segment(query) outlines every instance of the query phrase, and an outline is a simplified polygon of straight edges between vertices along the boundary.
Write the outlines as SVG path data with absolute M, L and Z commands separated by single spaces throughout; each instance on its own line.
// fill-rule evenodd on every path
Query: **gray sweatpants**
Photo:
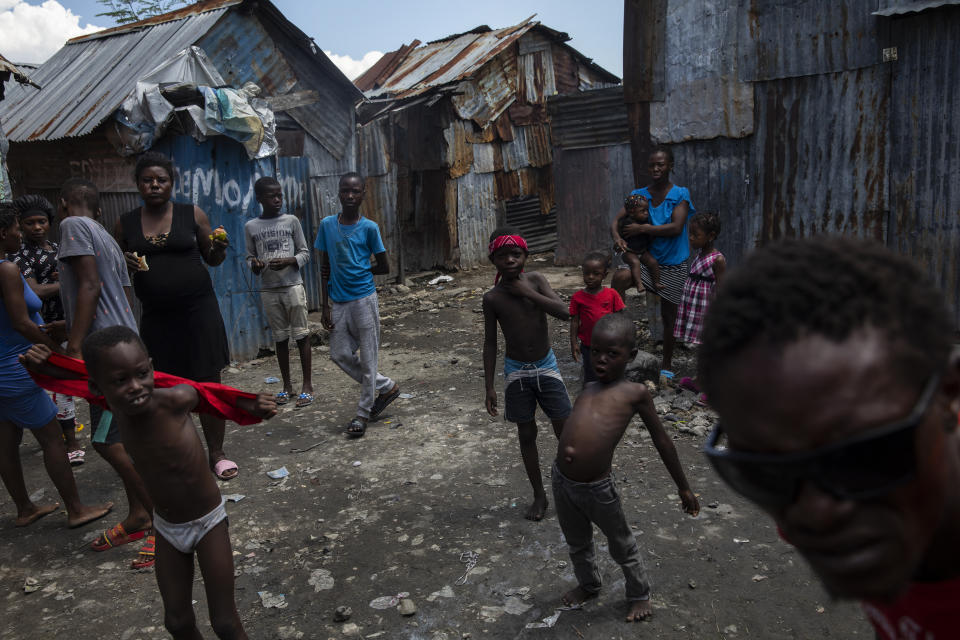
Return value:
M 610 554 L 621 567 L 625 577 L 626 587 L 626 597 L 628 601 L 649 600 L 650 586 L 644 563 L 634 536 L 624 516 L 612 472 L 610 476 L 599 481 L 587 483 L 575 482 L 562 475 L 554 461 L 552 472 L 552 484 L 558 520 L 567 543 L 574 570 L 579 586 L 587 592 L 596 593 L 601 589 L 601 577 L 596 564 L 593 537 L 594 522 L 607 537 Z
M 330 335 L 330 354 L 332 359 L 344 372 L 361 385 L 361 397 L 358 404 L 357 415 L 368 419 L 377 392 L 387 391 L 393 388 L 395 382 L 377 371 L 380 334 L 380 321 L 377 294 L 373 293 L 366 297 L 348 302 L 332 302 L 331 317 L 334 327 Z

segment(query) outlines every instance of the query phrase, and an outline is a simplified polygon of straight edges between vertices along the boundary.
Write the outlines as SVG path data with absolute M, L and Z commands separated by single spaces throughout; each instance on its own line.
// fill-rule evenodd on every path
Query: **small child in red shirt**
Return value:
M 571 318 L 570 332 L 571 352 L 575 361 L 583 363 L 583 384 L 596 380 L 591 362 L 590 347 L 591 336 L 595 324 L 602 316 L 622 310 L 625 306 L 619 294 L 613 289 L 602 286 L 607 275 L 610 261 L 609 255 L 599 251 L 592 251 L 584 257 L 581 267 L 585 288 L 575 293 L 571 300 L 569 311 Z

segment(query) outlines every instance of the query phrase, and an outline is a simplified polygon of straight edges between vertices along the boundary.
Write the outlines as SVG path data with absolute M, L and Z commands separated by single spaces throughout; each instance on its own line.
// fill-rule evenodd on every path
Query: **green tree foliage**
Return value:
M 117 24 L 125 24 L 139 21 L 147 18 L 165 13 L 187 4 L 186 0 L 97 0 L 100 4 L 104 5 L 108 10 L 95 15 L 108 17 L 115 20 Z

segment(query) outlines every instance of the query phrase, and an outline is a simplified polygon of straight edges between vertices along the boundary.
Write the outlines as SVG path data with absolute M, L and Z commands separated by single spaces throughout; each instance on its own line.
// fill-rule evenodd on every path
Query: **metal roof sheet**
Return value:
M 0 72 L 9 72 L 18 83 L 25 84 L 30 84 L 39 90 L 40 86 L 34 83 L 26 73 L 1 55 L 0 56 Z M 0 89 L 0 96 L 4 95 L 2 89 Z
M 42 99 L 34 99 L 34 92 L 16 88 L 0 106 L 0 110 L 9 140 L 14 142 L 56 139 L 87 134 L 113 113 L 134 88 L 137 80 L 157 62 L 168 58 L 197 41 L 220 19 L 227 8 L 220 8 L 183 19 L 156 25 L 146 29 L 120 32 L 110 37 L 92 38 L 69 42 L 37 70 L 34 79 L 44 87 Z
M 568 35 L 545 27 L 531 18 L 515 26 L 494 30 L 480 28 L 412 49 L 388 76 L 372 78 L 363 76 L 357 79 L 364 87 L 379 83 L 376 87 L 365 92 L 367 98 L 389 97 L 395 99 L 409 98 L 436 88 L 445 87 L 474 76 L 480 68 L 534 28 L 545 33 L 549 38 L 561 42 L 569 40 Z M 571 48 L 570 51 L 588 65 L 603 70 Z M 607 73 L 612 81 L 618 81 L 617 77 Z M 387 56 L 394 56 L 399 52 L 390 52 Z M 390 64 L 396 63 L 395 59 L 391 58 Z

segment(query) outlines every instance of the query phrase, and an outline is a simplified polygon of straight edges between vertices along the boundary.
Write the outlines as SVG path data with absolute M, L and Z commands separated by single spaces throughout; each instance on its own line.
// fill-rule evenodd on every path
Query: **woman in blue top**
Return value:
M 642 282 L 645 290 L 661 297 L 661 313 L 664 330 L 663 344 L 662 375 L 672 379 L 672 355 L 675 342 L 673 331 L 685 281 L 688 274 L 689 242 L 686 226 L 687 218 L 695 213 L 688 189 L 673 184 L 669 179 L 674 159 L 671 151 L 664 147 L 657 147 L 649 157 L 648 170 L 654 181 L 648 186 L 631 192 L 647 197 L 651 224 L 630 223 L 624 226 L 622 233 L 627 238 L 640 234 L 646 234 L 653 237 L 649 250 L 660 266 L 662 288 L 655 288 L 648 269 L 642 264 Z M 613 276 L 612 285 L 624 298 L 626 290 L 632 285 L 632 275 L 629 269 L 618 269 Z M 616 235 L 617 222 L 626 214 L 622 207 L 613 226 Z M 618 244 L 625 242 L 622 238 L 614 237 Z
M 95 506 L 84 505 L 80 500 L 59 425 L 56 420 L 57 409 L 47 394 L 35 384 L 17 359 L 35 343 L 42 343 L 55 350 L 61 349 L 40 327 L 42 320 L 39 314 L 42 303 L 23 278 L 14 262 L 0 258 L 0 476 L 17 509 L 15 526 L 25 526 L 54 511 L 60 506 L 56 503 L 37 505 L 32 502 L 26 489 L 19 454 L 22 429 L 31 430 L 42 448 L 45 467 L 65 504 L 70 527 L 77 527 L 106 515 L 112 508 L 112 503 Z M 14 254 L 20 249 L 21 232 L 17 217 L 12 207 L 1 207 L 0 212 L 0 255 Z

